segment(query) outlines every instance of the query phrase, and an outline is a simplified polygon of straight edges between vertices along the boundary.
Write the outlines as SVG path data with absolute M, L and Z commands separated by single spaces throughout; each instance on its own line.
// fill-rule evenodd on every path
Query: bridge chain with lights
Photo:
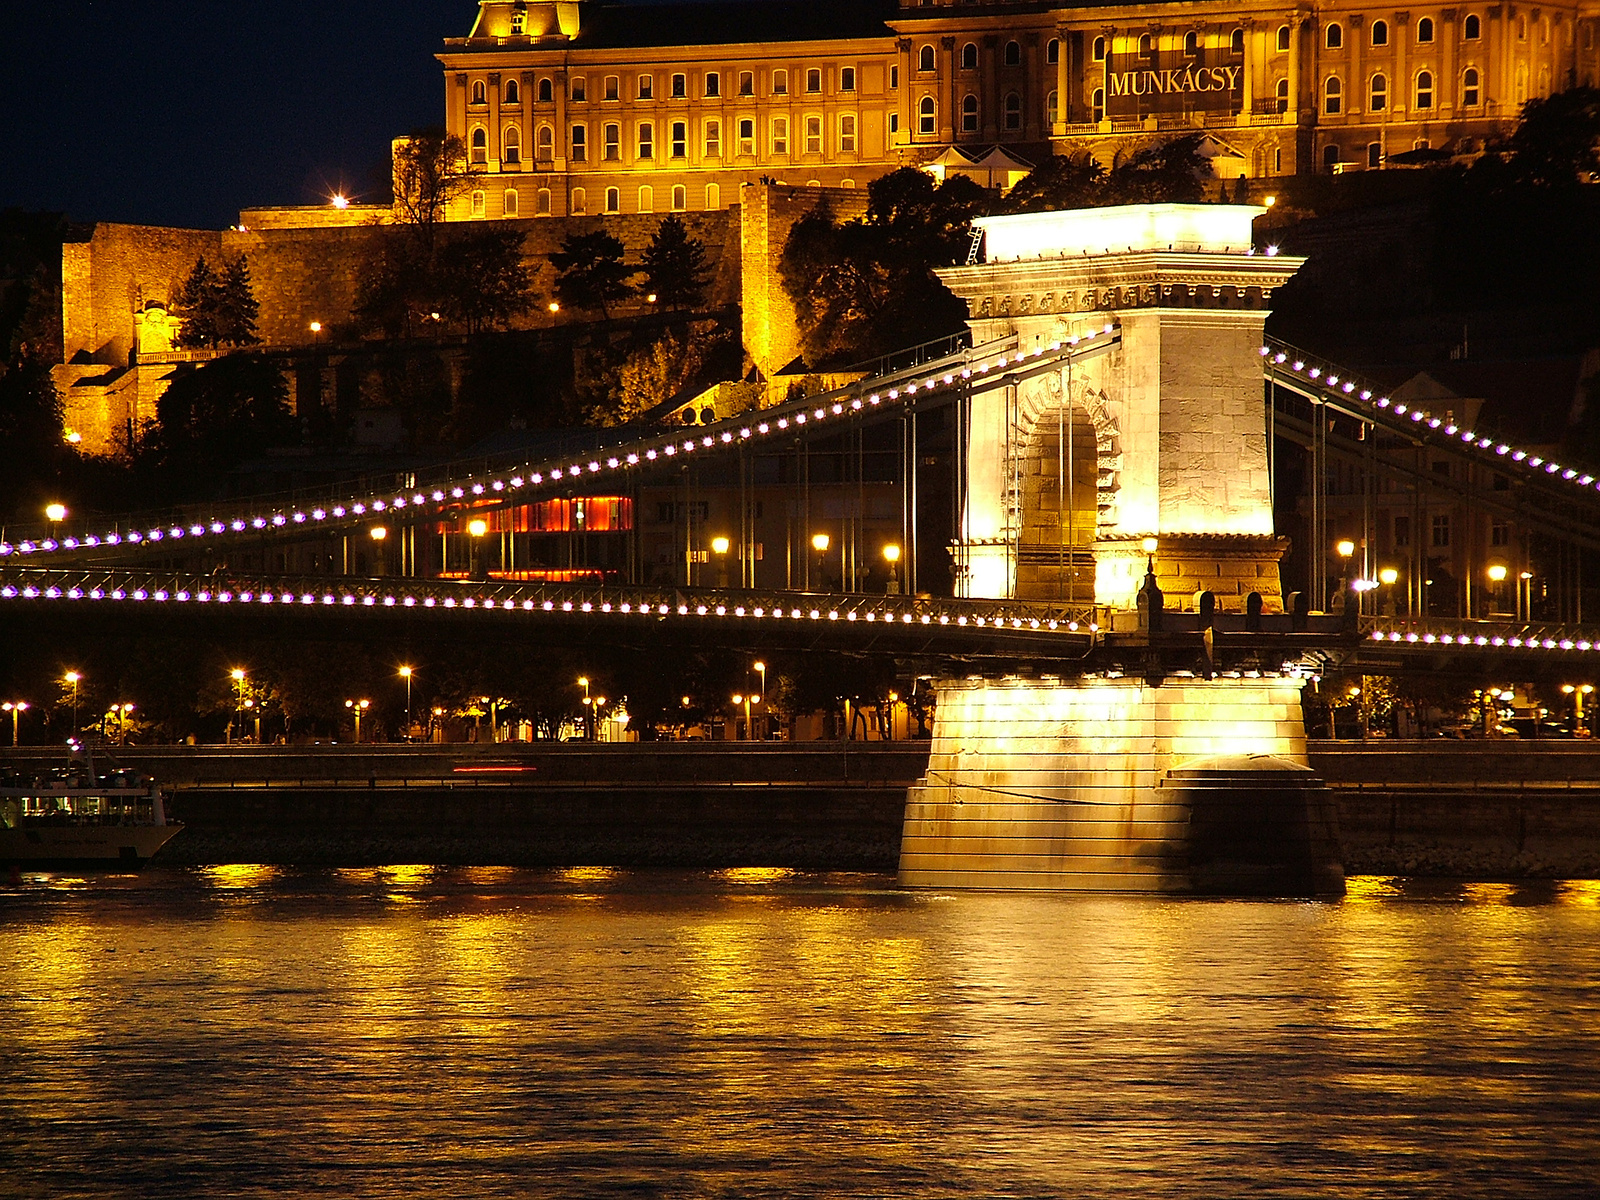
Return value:
M 434 519 L 465 506 L 498 501 L 528 502 L 540 495 L 570 489 L 575 483 L 604 480 L 753 446 L 772 445 L 785 438 L 907 406 L 919 398 L 955 391 L 1008 385 L 1080 357 L 1109 349 L 1118 340 L 1119 328 L 1107 322 L 1103 327 L 1030 349 L 1018 349 L 1014 336 L 868 379 L 842 389 L 794 401 L 718 423 L 689 437 L 678 433 L 651 436 L 586 455 L 568 455 L 499 472 L 455 474 L 449 467 L 432 483 L 354 495 L 334 489 L 319 490 L 320 502 L 312 503 L 307 492 L 289 503 L 268 498 L 185 510 L 180 516 L 126 516 L 102 531 L 63 535 L 44 531 L 12 541 L 0 539 L 0 560 L 61 560 L 114 550 L 119 556 L 204 538 L 210 544 L 231 536 L 302 535 L 308 530 L 344 530 L 374 519 Z

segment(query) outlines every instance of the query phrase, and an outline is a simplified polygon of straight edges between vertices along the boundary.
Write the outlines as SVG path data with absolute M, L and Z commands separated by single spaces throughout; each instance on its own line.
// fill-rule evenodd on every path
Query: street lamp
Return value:
M 52 502 L 46 506 L 44 510 L 46 517 L 53 525 L 65 519 L 69 514 L 68 507 L 58 502 Z
M 732 695 L 732 701 L 736 707 L 742 704 L 744 712 L 744 718 L 745 740 L 753 740 L 751 720 L 751 705 L 760 703 L 760 698 L 747 693 Z
M 82 677 L 80 673 L 74 670 L 69 670 L 63 677 L 65 683 L 70 684 L 72 688 L 72 731 L 75 735 L 78 730 L 78 686 Z
M 711 549 L 717 557 L 718 565 L 718 587 L 725 590 L 728 586 L 728 575 L 727 556 L 731 547 L 731 542 L 728 537 L 719 535 L 711 539 Z
M 246 671 L 241 668 L 233 668 L 230 672 L 230 676 L 234 683 L 236 691 L 236 705 L 234 717 L 230 719 L 225 741 L 231 744 L 232 734 L 236 720 L 242 725 L 245 703 Z
M 582 701 L 585 710 L 584 717 L 586 727 L 586 736 L 588 740 L 593 740 L 594 734 L 594 728 L 592 704 L 590 693 L 590 679 L 586 676 L 580 676 L 577 680 L 578 685 L 582 687 L 584 694 Z
M 118 746 L 125 745 L 126 725 L 128 714 L 135 710 L 135 705 L 131 703 L 123 703 L 111 705 L 110 713 L 116 716 L 118 721 Z
M 0 703 L 0 711 L 8 712 L 12 715 L 13 731 L 13 747 L 16 748 L 19 744 L 19 728 L 18 724 L 21 713 L 31 707 L 26 701 L 8 702 Z
M 901 555 L 901 547 L 897 544 L 891 543 L 884 546 L 883 555 L 889 565 L 889 578 L 886 590 L 886 594 L 899 594 L 900 588 L 896 567 Z
M 470 540 L 470 551 L 469 574 L 472 579 L 481 580 L 486 578 L 486 571 L 482 562 L 481 541 L 488 531 L 488 522 L 480 517 L 470 520 L 467 527 Z
M 1532 595 L 1531 586 L 1533 575 L 1530 571 L 1522 571 L 1518 578 L 1518 588 L 1517 619 L 1531 623 L 1532 619 L 1531 613 Z
M 346 699 L 345 707 L 351 710 L 354 718 L 354 740 L 358 745 L 361 741 L 361 719 L 363 712 L 369 708 L 371 703 L 369 699 L 354 700 Z
M 399 668 L 399 674 L 405 680 L 406 690 L 406 740 L 409 741 L 411 737 L 412 711 L 412 684 L 413 668 L 408 665 L 404 665 Z
M 817 584 L 817 590 L 824 590 L 826 586 L 825 571 L 825 556 L 831 544 L 830 536 L 826 533 L 819 532 L 811 538 L 812 548 L 817 552 L 819 577 Z

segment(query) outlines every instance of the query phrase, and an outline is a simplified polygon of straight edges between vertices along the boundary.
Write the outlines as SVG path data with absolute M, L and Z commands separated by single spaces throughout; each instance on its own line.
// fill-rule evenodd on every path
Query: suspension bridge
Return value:
M 374 482 L 7 531 L 0 538 L 0 612 L 82 607 L 273 614 L 279 622 L 343 618 L 548 626 L 552 632 L 880 652 L 945 661 L 930 771 L 909 801 L 901 878 L 922 885 L 1327 891 L 1340 885 L 1327 805 L 1307 778 L 1299 681 L 1333 666 L 1373 670 L 1566 666 L 1600 656 L 1600 632 L 1582 625 L 1582 553 L 1597 548 L 1600 478 L 1393 396 L 1350 372 L 1263 337 L 1271 296 L 1302 263 L 1252 245 L 1252 207 L 1156 205 L 980 220 L 988 254 L 939 274 L 968 305 L 972 344 L 894 364 L 839 389 L 719 421 L 534 461 L 455 462 Z M 905 591 L 864 592 L 856 569 L 841 572 L 839 588 L 761 586 L 742 560 L 739 587 L 696 587 L 691 565 L 670 583 L 644 580 L 642 567 L 571 581 L 429 574 L 414 552 L 383 576 L 245 569 L 268 548 L 351 539 L 372 528 L 440 529 L 516 507 L 604 492 L 636 495 L 651 482 L 737 463 L 742 513 L 754 462 L 839 438 L 860 450 L 861 431 L 897 422 L 902 543 L 949 556 L 950 595 L 917 590 L 914 549 Z M 1469 583 L 1454 615 L 1438 615 L 1419 519 L 1439 497 L 1519 533 L 1511 612 Z M 1302 578 L 1282 580 L 1287 543 L 1273 528 L 1285 442 L 1309 465 Z M 935 413 L 947 440 L 951 512 L 941 524 L 919 502 L 919 421 Z M 1401 495 L 1419 518 L 1403 569 L 1385 566 L 1378 516 Z M 1545 589 L 1538 621 L 1529 580 L 1536 541 L 1572 556 L 1564 588 Z M 1245 810 L 1277 831 L 1244 851 L 1237 835 Z M 1323 542 L 1349 526 L 1349 550 L 1331 564 Z M 1200 827 L 1224 831 L 1215 845 L 1194 840 Z

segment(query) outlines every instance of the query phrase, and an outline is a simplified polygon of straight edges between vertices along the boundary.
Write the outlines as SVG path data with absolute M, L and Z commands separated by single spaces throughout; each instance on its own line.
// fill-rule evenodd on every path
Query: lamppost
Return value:
M 408 665 L 402 665 L 399 669 L 400 676 L 404 679 L 406 688 L 406 740 L 411 741 L 412 709 L 412 684 L 413 668 Z
M 736 707 L 743 705 L 744 719 L 745 740 L 752 740 L 751 713 L 751 707 L 752 703 L 759 704 L 759 698 L 747 693 L 741 693 L 732 695 L 732 701 Z
M 816 590 L 821 591 L 826 589 L 825 562 L 825 556 L 831 544 L 830 536 L 826 533 L 819 532 L 811 538 L 811 544 L 818 556 L 817 564 L 819 577 L 817 581 Z
M 718 535 L 711 540 L 711 549 L 717 557 L 718 569 L 718 588 L 725 590 L 728 586 L 728 569 L 727 556 L 731 547 L 731 542 L 728 537 Z
M 469 576 L 474 580 L 486 580 L 486 568 L 482 560 L 482 540 L 488 531 L 488 524 L 486 520 L 478 518 L 467 523 L 470 542 Z
M 59 523 L 67 518 L 69 511 L 65 505 L 58 502 L 52 502 L 46 506 L 44 511 L 47 519 L 51 524 L 51 541 L 57 540 L 58 529 Z
M 901 555 L 901 547 L 897 544 L 891 543 L 884 546 L 882 553 L 889 566 L 889 577 L 886 589 L 886 594 L 897 594 L 901 591 L 897 573 L 897 564 Z
M 348 698 L 345 702 L 345 707 L 351 710 L 354 718 L 354 740 L 357 744 L 361 743 L 361 719 L 363 712 L 369 708 L 371 703 L 369 699 L 352 700 Z
M 125 745 L 126 725 L 128 715 L 136 708 L 133 703 L 112 704 L 110 711 L 118 719 L 118 746 Z
M 767 668 L 767 664 L 763 661 L 756 661 L 753 665 L 753 669 L 757 672 L 760 678 L 760 686 L 759 693 L 756 703 L 763 703 L 765 698 L 765 684 Z
M 583 689 L 584 720 L 586 728 L 585 733 L 587 740 L 593 740 L 594 732 L 593 712 L 590 691 L 590 679 L 586 676 L 580 676 L 576 681 Z
M 313 320 L 310 324 L 309 328 L 313 335 L 313 344 L 315 348 L 320 340 L 320 334 L 324 325 L 319 321 Z
M 30 706 L 27 702 L 23 701 L 8 702 L 0 703 L 0 710 L 11 713 L 13 727 L 13 748 L 17 747 L 19 743 L 19 719 L 22 712 L 27 710 Z
M 1532 595 L 1531 587 L 1533 576 L 1532 572 L 1524 570 L 1519 574 L 1518 583 L 1518 606 L 1517 619 L 1531 623 L 1532 619 L 1531 613 Z
M 1399 577 L 1398 570 L 1393 567 L 1383 567 L 1378 574 L 1378 582 L 1386 589 L 1381 598 L 1378 606 L 1380 611 L 1386 608 L 1392 610 L 1394 601 L 1393 588 Z
M 1334 549 L 1340 560 L 1340 578 L 1336 589 L 1338 594 L 1347 594 L 1351 575 L 1351 560 L 1356 547 L 1354 541 L 1349 539 L 1341 539 L 1335 543 Z M 1327 606 L 1331 608 L 1331 603 Z
M 598 734 L 602 731 L 602 727 L 600 723 L 602 710 L 607 702 L 607 698 L 603 696 L 596 696 L 593 701 L 592 710 L 595 722 L 595 731 L 594 740 L 600 740 Z
M 72 734 L 76 735 L 78 728 L 78 705 L 79 699 L 78 686 L 82 677 L 80 673 L 74 670 L 68 670 L 63 677 L 64 682 L 72 686 Z
M 246 671 L 241 668 L 232 668 L 229 673 L 235 687 L 235 711 L 230 720 L 225 737 L 225 741 L 230 744 L 236 720 L 242 725 L 245 703 Z

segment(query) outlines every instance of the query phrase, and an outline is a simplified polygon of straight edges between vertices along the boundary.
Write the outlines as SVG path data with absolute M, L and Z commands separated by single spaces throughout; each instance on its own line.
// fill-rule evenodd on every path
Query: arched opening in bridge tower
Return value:
M 1087 413 L 1077 406 L 1066 412 L 1058 403 L 1043 411 L 1030 431 L 1013 467 L 1013 495 L 1020 493 L 1021 505 L 1017 548 L 1016 597 L 1069 603 L 1093 603 L 1095 570 L 1092 547 L 1096 534 L 1099 498 L 1097 435 Z

